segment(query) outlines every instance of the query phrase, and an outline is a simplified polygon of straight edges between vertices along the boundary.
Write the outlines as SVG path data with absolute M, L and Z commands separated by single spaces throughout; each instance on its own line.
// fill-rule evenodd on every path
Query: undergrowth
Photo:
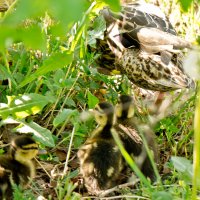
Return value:
M 58 3 L 50 0 L 42 1 L 37 0 L 33 1 L 21 0 L 14 3 L 7 12 L 1 15 L 0 22 L 0 96 L 1 136 L 0 151 L 2 155 L 6 149 L 5 144 L 17 133 L 32 133 L 34 138 L 40 143 L 40 147 L 48 152 L 38 157 L 36 178 L 26 193 L 14 185 L 14 199 L 34 199 L 38 198 L 55 199 L 92 199 L 87 193 L 83 193 L 83 186 L 78 171 L 78 162 L 76 156 L 76 152 L 90 134 L 96 125 L 93 119 L 89 117 L 87 110 L 93 108 L 98 102 L 109 101 L 116 105 L 119 94 L 130 94 L 135 95 L 139 118 L 149 124 L 149 116 L 148 111 L 151 106 L 151 99 L 155 95 L 147 92 L 146 99 L 142 97 L 139 89 L 133 86 L 125 76 L 109 76 L 98 73 L 94 60 L 98 56 L 88 51 L 87 44 L 95 45 L 95 38 L 101 38 L 106 25 L 100 18 L 94 29 L 90 30 L 91 22 L 101 8 L 107 4 L 115 11 L 120 10 L 119 1 L 90 1 L 84 0 L 68 1 L 62 0 Z M 158 168 L 161 179 L 157 184 L 153 184 L 146 180 L 137 183 L 134 189 L 127 187 L 119 189 L 114 197 L 107 197 L 107 199 L 115 198 L 128 199 L 192 199 L 199 199 L 199 184 L 194 181 L 193 163 L 194 142 L 199 145 L 200 141 L 194 139 L 194 132 L 199 133 L 198 125 L 194 129 L 194 114 L 197 95 L 183 90 L 182 97 L 175 93 L 168 94 L 173 100 L 169 113 L 157 123 L 154 129 L 160 152 L 160 162 Z M 167 15 L 177 30 L 178 34 L 194 42 L 200 34 L 199 23 L 199 4 L 195 2 L 190 7 L 183 1 L 183 8 L 188 11 L 184 13 L 179 4 L 176 0 L 166 1 L 153 1 L 149 1 L 158 4 Z M 195 115 L 198 116 L 198 106 Z

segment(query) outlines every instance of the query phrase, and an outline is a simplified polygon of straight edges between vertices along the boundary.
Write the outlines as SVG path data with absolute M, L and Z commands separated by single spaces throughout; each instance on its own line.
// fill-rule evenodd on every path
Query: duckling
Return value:
M 83 146 L 79 150 L 77 154 L 80 162 L 80 172 L 83 177 L 85 186 L 90 194 L 97 195 L 103 190 L 105 190 L 114 186 L 117 184 L 116 182 L 120 173 L 122 169 L 122 156 L 119 149 L 112 136 L 113 126 L 115 122 L 114 108 L 111 104 L 107 102 L 103 102 L 98 104 L 94 110 L 94 116 L 96 121 L 99 125 L 92 133 L 90 138 L 88 138 Z
M 11 141 L 10 150 L 8 154 L 0 156 L 0 199 L 6 199 L 6 200 L 10 198 L 12 199 L 12 184 L 14 183 L 23 187 L 23 188 L 27 186 L 30 181 L 35 175 L 35 168 L 32 159 L 37 155 L 38 151 L 38 145 L 31 137 L 27 136 L 18 136 Z
M 98 39 L 96 51 L 100 55 L 96 61 L 97 65 L 101 66 L 101 71 L 106 71 L 104 69 L 113 72 L 117 70 L 128 77 L 130 81 L 139 87 L 150 90 L 159 91 L 163 92 L 186 88 L 195 88 L 195 82 L 186 73 L 183 68 L 182 63 L 183 56 L 182 49 L 187 48 L 191 48 L 191 44 L 178 36 L 177 35 L 175 30 L 162 11 L 156 6 L 142 2 L 136 2 L 122 5 L 121 12 L 117 13 L 113 12 L 108 8 L 101 10 L 100 15 L 106 20 L 106 29 L 104 33 L 104 39 L 102 40 Z
M 137 163 L 144 175 L 148 177 L 152 180 L 155 180 L 155 174 L 149 158 L 146 151 L 142 141 L 140 132 L 137 128 L 139 124 L 137 120 L 137 119 L 134 118 L 134 109 L 133 98 L 127 95 L 121 95 L 119 99 L 119 103 L 116 105 L 116 109 L 117 121 L 118 121 L 117 126 L 118 126 L 117 130 L 119 133 L 122 141 L 123 141 L 125 148 L 129 154 L 133 154 L 137 162 L 137 157 L 139 158 L 138 163 Z M 154 160 L 156 162 L 158 161 L 158 157 L 157 146 L 155 141 L 155 137 L 151 129 L 147 129 L 147 127 L 143 128 L 143 133 L 147 143 L 149 147 L 153 152 Z

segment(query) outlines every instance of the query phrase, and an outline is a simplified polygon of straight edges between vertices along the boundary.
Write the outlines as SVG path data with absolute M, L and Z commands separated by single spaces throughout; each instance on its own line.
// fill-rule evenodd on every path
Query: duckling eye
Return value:
M 105 116 L 106 115 L 99 115 L 99 119 L 103 119 Z

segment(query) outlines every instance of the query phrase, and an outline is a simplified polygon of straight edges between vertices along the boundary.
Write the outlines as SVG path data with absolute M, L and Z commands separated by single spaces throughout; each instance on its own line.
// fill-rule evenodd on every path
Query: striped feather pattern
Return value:
M 100 13 L 104 18 L 106 22 L 107 28 L 104 34 L 105 35 L 104 40 L 97 40 L 97 51 L 100 55 L 96 62 L 100 67 L 111 71 L 115 69 L 119 70 L 122 74 L 126 74 L 131 81 L 138 86 L 146 89 L 162 91 L 167 91 L 185 88 L 195 88 L 195 83 L 184 71 L 182 65 L 182 57 L 183 59 L 182 49 L 191 47 L 191 44 L 178 36 L 177 35 L 175 30 L 171 24 L 159 8 L 151 4 L 143 3 L 144 4 L 136 3 L 133 3 L 122 6 L 121 13 L 114 13 L 108 8 L 104 8 Z

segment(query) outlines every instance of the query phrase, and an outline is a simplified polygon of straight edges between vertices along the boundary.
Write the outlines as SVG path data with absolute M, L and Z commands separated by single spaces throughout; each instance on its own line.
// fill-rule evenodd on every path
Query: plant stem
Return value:
M 194 141 L 193 158 L 193 172 L 194 170 L 193 177 L 193 181 L 192 196 L 192 200 L 196 200 L 197 198 L 197 188 L 199 187 L 198 184 L 200 176 L 200 87 L 198 87 L 197 97 L 196 104 L 195 114 L 194 121 Z
M 73 142 L 74 135 L 75 133 L 75 127 L 77 126 L 74 125 L 72 132 L 69 146 L 66 159 L 65 164 L 64 170 L 63 171 L 63 175 L 66 174 L 66 173 L 68 169 L 68 164 L 70 156 L 71 149 Z
M 142 173 L 134 161 L 128 153 L 123 146 L 122 142 L 121 142 L 117 132 L 113 129 L 112 130 L 112 135 L 121 152 L 122 156 L 123 156 L 129 165 L 136 174 L 139 177 L 143 184 L 147 186 L 150 191 L 152 191 L 152 188 L 150 183 Z

